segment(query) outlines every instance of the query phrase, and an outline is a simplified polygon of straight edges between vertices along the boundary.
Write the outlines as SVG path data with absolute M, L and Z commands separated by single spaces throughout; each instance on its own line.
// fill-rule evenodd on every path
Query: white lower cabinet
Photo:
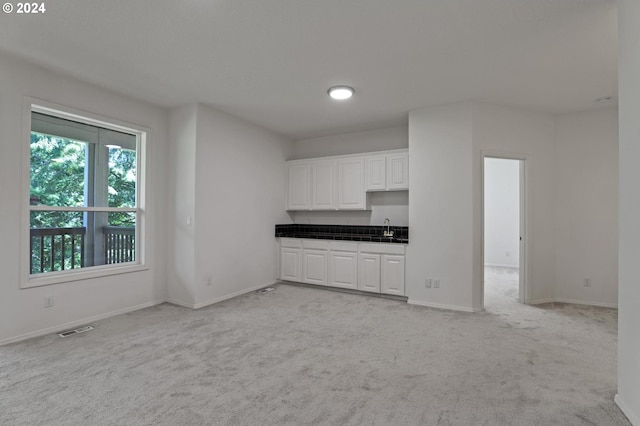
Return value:
M 379 293 L 381 289 L 380 284 L 380 255 L 376 254 L 359 254 L 358 277 L 358 290 Z
M 358 284 L 357 280 L 358 272 L 357 253 L 349 252 L 334 252 L 330 252 L 329 271 L 329 285 L 337 287 L 353 289 L 357 289 Z
M 301 250 L 296 248 L 281 247 L 280 256 L 280 279 L 290 281 L 300 281 L 302 277 L 300 269 L 301 259 Z
M 290 281 L 358 290 L 369 292 L 405 296 L 405 247 L 399 244 L 367 243 L 282 238 L 280 252 L 280 279 Z
M 397 295 L 405 295 L 405 256 L 395 255 L 382 255 L 381 270 L 381 293 Z
M 308 250 L 304 249 L 302 254 L 303 264 L 302 273 L 303 271 L 302 282 L 312 284 L 323 285 L 327 285 L 327 252 L 319 250 Z
M 327 272 L 328 262 L 327 264 L 329 244 L 328 241 L 318 240 L 301 240 L 303 250 L 302 251 L 302 282 L 311 284 L 322 285 L 327 285 Z
M 405 264 L 405 246 L 397 244 L 383 244 L 361 243 L 359 249 L 359 290 L 366 291 L 376 292 L 384 294 L 399 295 L 404 296 Z

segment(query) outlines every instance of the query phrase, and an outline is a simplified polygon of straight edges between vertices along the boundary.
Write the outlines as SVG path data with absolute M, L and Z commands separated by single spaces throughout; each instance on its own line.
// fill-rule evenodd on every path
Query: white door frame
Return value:
M 519 192 L 520 198 L 520 233 L 519 256 L 519 302 L 525 304 L 529 304 L 530 300 L 530 290 L 528 284 L 529 281 L 528 276 L 529 267 L 528 248 L 529 244 L 528 231 L 529 227 L 528 212 L 528 193 L 527 188 L 528 176 L 528 172 L 530 161 L 526 154 L 497 151 L 481 151 L 481 173 L 482 177 L 481 182 L 481 258 L 482 262 L 481 273 L 482 292 L 481 293 L 482 307 L 484 310 L 484 275 L 485 255 L 484 251 L 485 243 L 485 219 L 484 215 L 485 191 L 485 158 L 491 158 L 517 160 L 520 162 L 520 188 Z

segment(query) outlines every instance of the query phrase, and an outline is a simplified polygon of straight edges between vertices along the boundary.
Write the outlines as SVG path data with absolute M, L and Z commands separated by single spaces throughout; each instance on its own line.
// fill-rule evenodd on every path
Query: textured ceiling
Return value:
M 0 48 L 44 66 L 117 91 L 167 107 L 194 102 L 206 103 L 294 139 L 405 124 L 408 111 L 421 107 L 470 100 L 486 101 L 555 113 L 569 112 L 599 107 L 594 98 L 617 95 L 617 28 L 615 0 L 164 0 L 58 0 L 45 2 L 48 11 L 38 15 L 0 14 Z M 356 96 L 349 102 L 336 103 L 325 96 L 328 86 L 347 83 L 356 89 Z

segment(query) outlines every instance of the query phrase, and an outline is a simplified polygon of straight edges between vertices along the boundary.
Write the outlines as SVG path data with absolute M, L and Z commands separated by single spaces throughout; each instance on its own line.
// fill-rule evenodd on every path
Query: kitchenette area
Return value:
M 408 194 L 408 153 L 406 149 L 286 161 L 286 209 L 294 223 L 275 225 L 275 236 L 279 242 L 279 278 L 283 281 L 317 285 L 363 292 L 405 297 L 405 252 L 409 239 L 408 218 L 406 218 Z M 385 213 L 393 218 L 381 218 Z

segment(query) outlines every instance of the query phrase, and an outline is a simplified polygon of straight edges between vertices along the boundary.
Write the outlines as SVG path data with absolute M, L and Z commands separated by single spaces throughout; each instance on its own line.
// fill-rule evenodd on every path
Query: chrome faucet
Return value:
M 384 221 L 384 225 L 386 225 L 387 229 L 383 232 L 384 237 L 389 237 L 389 238 L 393 237 L 394 233 L 394 232 L 389 230 L 390 220 L 387 218 L 386 217 Z

